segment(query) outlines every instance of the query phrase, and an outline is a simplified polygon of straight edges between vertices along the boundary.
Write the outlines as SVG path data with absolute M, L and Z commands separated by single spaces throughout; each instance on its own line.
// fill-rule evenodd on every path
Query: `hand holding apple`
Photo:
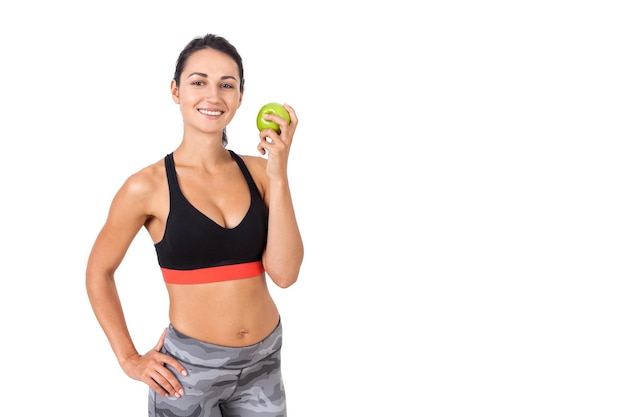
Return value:
M 267 174 L 270 179 L 281 178 L 285 178 L 287 174 L 287 161 L 296 128 L 298 124 L 298 117 L 293 107 L 287 104 L 281 105 L 269 102 L 267 106 L 277 106 L 279 112 L 281 108 L 287 113 L 283 115 L 276 113 L 265 113 L 263 109 L 259 112 L 264 123 L 260 123 L 257 119 L 257 126 L 260 130 L 257 148 L 261 155 L 265 155 L 268 157 L 266 170 Z M 263 115 L 270 117 L 276 121 L 279 129 L 282 124 L 282 133 L 264 125 L 270 121 L 263 119 Z
M 265 119 L 262 117 L 266 114 L 274 114 L 279 116 L 285 119 L 289 124 L 290 120 L 289 112 L 279 103 L 272 102 L 262 106 L 258 113 L 256 121 L 257 127 L 260 131 L 268 128 L 272 129 L 278 133 L 281 133 L 279 125 L 276 123 Z

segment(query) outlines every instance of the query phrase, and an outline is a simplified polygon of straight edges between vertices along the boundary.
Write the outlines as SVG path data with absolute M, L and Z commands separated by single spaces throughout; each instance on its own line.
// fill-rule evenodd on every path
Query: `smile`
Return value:
M 199 112 L 205 115 L 212 116 L 219 116 L 223 114 L 225 112 L 221 111 L 212 111 L 208 110 L 198 109 Z

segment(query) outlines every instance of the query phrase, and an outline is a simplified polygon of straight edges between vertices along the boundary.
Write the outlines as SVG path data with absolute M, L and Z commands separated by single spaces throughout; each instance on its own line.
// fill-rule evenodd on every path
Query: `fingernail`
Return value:
M 183 376 L 187 376 L 188 374 L 186 370 L 183 370 L 182 373 Z

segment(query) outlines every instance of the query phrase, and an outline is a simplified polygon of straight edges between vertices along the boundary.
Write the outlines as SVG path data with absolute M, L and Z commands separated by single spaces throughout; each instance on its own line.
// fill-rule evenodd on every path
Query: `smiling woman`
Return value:
M 210 118 L 215 118 L 220 120 L 222 131 L 222 142 L 225 147 L 228 142 L 226 134 L 226 125 L 230 122 L 241 103 L 244 90 L 244 74 L 242 60 L 236 49 L 226 42 L 222 44 L 220 49 L 206 48 L 199 42 L 192 42 L 179 56 L 171 86 L 172 94 L 175 102 L 179 104 L 185 121 L 185 111 L 198 112 Z M 198 102 L 209 96 L 216 98 L 220 97 L 228 107 L 218 108 L 206 100 L 205 107 L 193 107 Z
M 287 174 L 287 162 L 298 120 L 293 108 L 285 104 L 288 119 L 272 113 L 265 118 L 280 127 L 279 132 L 271 128 L 260 130 L 257 148 L 263 156 L 241 156 L 228 149 L 226 130 L 242 102 L 244 87 L 243 61 L 235 48 L 224 38 L 210 34 L 192 40 L 179 55 L 171 88 L 172 99 L 179 107 L 183 121 L 183 138 L 178 147 L 163 158 L 129 176 L 114 197 L 105 223 L 95 241 L 87 264 L 86 285 L 91 305 L 121 367 L 128 376 L 149 385 L 149 416 L 249 416 L 261 413 L 265 416 L 285 416 L 286 406 L 281 370 L 282 325 L 277 307 L 269 292 L 266 276 L 278 287 L 287 288 L 296 282 L 303 258 L 303 245 L 293 207 Z M 142 355 L 137 352 L 127 326 L 115 282 L 115 272 L 125 256 L 131 243 L 143 227 L 152 239 L 169 297 L 169 323 L 153 349 Z

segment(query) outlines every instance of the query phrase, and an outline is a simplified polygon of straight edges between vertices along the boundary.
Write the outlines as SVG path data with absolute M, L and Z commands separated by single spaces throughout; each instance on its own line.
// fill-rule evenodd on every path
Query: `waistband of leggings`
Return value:
M 231 347 L 212 344 L 189 337 L 181 333 L 169 324 L 163 348 L 163 352 L 174 357 L 179 361 L 198 366 L 213 368 L 224 368 L 239 369 L 250 366 L 277 351 L 282 347 L 282 325 L 280 320 L 273 332 L 260 342 L 252 345 L 240 347 Z

